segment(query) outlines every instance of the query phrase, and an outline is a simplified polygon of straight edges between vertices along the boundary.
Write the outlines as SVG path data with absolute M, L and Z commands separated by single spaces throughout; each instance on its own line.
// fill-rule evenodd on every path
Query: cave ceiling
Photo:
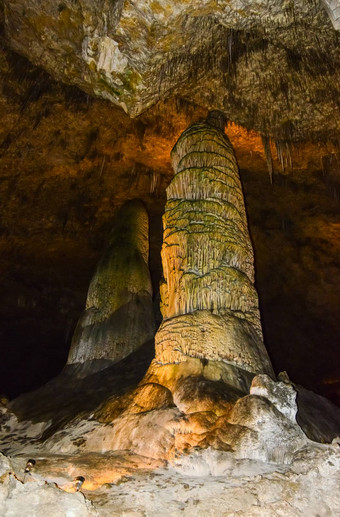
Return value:
M 134 117 L 159 101 L 172 96 L 180 96 L 208 109 L 221 109 L 233 121 L 277 139 L 327 138 L 339 131 L 339 35 L 337 31 L 339 8 L 337 1 L 299 0 L 227 0 L 182 1 L 156 0 L 131 1 L 115 0 L 41 0 L 3 0 L 5 36 L 11 47 L 48 72 L 57 80 L 77 86 L 86 92 L 107 99 Z
M 238 157 L 255 254 L 257 283 L 260 296 L 265 342 L 276 371 L 286 369 L 294 380 L 316 389 L 320 381 L 337 382 L 340 296 L 339 177 L 340 80 L 337 1 L 206 1 L 200 2 L 84 0 L 41 1 L 0 0 L 0 188 L 1 206 L 0 241 L 1 318 L 0 339 L 6 356 L 1 366 L 2 391 L 14 395 L 43 383 L 65 365 L 73 330 L 84 306 L 88 284 L 111 231 L 115 215 L 126 199 L 141 198 L 150 215 L 150 265 L 157 314 L 158 284 L 161 275 L 160 252 L 165 191 L 172 177 L 170 150 L 186 126 L 205 117 L 209 109 L 221 109 L 230 121 L 227 130 Z M 269 178 L 263 144 L 267 140 L 273 160 L 273 179 Z

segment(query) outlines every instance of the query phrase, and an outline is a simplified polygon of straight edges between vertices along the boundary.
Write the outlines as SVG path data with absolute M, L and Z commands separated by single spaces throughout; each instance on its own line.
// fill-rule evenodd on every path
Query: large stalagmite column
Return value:
M 91 281 L 87 297 L 86 308 L 77 326 L 73 339 L 68 359 L 68 364 L 81 363 L 90 363 L 91 369 L 97 369 L 122 359 L 146 342 L 153 339 L 155 329 L 152 300 L 152 287 L 148 265 L 149 247 L 149 230 L 148 215 L 144 206 L 141 201 L 135 200 L 125 204 L 118 214 L 116 224 L 111 236 L 110 243 L 103 256 Z
M 221 362 L 246 372 L 255 373 L 265 372 L 272 375 L 272 367 L 263 343 L 257 293 L 254 286 L 254 273 L 253 252 L 248 230 L 242 190 L 238 169 L 232 146 L 222 129 L 207 123 L 197 123 L 187 129 L 179 139 L 172 152 L 172 160 L 175 176 L 167 190 L 167 202 L 163 221 L 164 231 L 162 253 L 164 280 L 161 291 L 163 321 L 156 337 L 156 351 L 155 364 L 162 365 L 186 361 L 188 357 L 192 357 Z

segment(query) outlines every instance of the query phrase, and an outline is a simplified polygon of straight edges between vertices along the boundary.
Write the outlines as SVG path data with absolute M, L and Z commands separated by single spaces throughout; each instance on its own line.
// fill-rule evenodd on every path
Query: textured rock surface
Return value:
M 110 239 L 109 245 L 104 254 L 91 281 L 86 302 L 86 309 L 77 326 L 73 339 L 68 359 L 68 364 L 91 362 L 96 361 L 96 366 L 92 363 L 91 368 L 108 366 L 106 362 L 115 362 L 121 360 L 146 342 L 153 339 L 155 328 L 152 299 L 152 287 L 148 264 L 149 258 L 149 232 L 148 215 L 144 206 L 140 201 L 134 200 L 124 205 L 117 215 L 116 223 Z
M 206 123 L 200 123 L 192 126 L 183 133 L 172 152 L 172 158 L 175 175 L 167 190 L 167 202 L 163 219 L 164 233 L 162 251 L 164 282 L 161 288 L 163 322 L 156 335 L 156 363 L 164 364 L 180 362 L 191 356 L 207 360 L 223 361 L 253 373 L 272 372 L 270 363 L 263 344 L 257 293 L 254 286 L 253 252 L 248 231 L 241 184 L 235 157 L 232 147 L 224 132 Z
M 49 483 L 42 479 L 32 479 L 30 475 L 23 476 L 23 469 L 15 475 L 15 469 L 9 460 L 0 453 L 0 507 L 1 517 L 17 517 L 20 515 L 28 515 L 31 517 L 60 517 L 97 517 L 97 513 L 89 501 L 86 500 L 83 494 L 79 493 L 68 493 L 59 489 L 55 482 Z
M 126 450 L 145 457 L 166 460 L 197 447 L 233 451 L 236 457 L 283 463 L 289 462 L 296 450 L 306 444 L 308 440 L 295 420 L 297 409 L 295 400 L 286 398 L 286 392 L 291 386 L 282 389 L 282 383 L 275 383 L 266 376 L 254 377 L 253 386 L 266 386 L 266 393 L 245 395 L 230 394 L 230 389 L 222 383 L 210 382 L 196 374 L 186 386 L 187 396 L 191 398 L 191 406 L 175 389 L 173 398 L 170 390 L 159 384 L 144 381 L 127 397 L 107 399 L 89 418 L 84 418 L 84 412 L 58 429 L 52 421 L 34 424 L 26 421 L 18 424 L 15 416 L 9 412 L 4 413 L 5 423 L 1 437 L 5 450 L 10 453 L 35 455 L 52 454 L 70 454 L 99 453 Z M 176 383 L 176 369 L 169 373 Z M 188 369 L 184 362 L 184 372 L 188 381 Z
M 340 500 L 338 487 L 339 483 L 340 452 L 338 447 L 310 444 L 295 453 L 290 464 L 266 463 L 254 460 L 236 459 L 232 453 L 213 450 L 198 451 L 174 460 L 166 467 L 131 454 L 82 456 L 78 457 L 62 456 L 48 456 L 41 458 L 29 482 L 11 491 L 12 498 L 6 498 L 0 488 L 2 508 L 6 508 L 5 517 L 16 517 L 30 510 L 29 517 L 60 517 L 81 516 L 114 517 L 129 516 L 138 517 L 163 515 L 169 517 L 215 516 L 232 517 L 239 515 L 247 517 L 300 517 L 304 515 L 337 517 Z M 84 472 L 85 464 L 87 468 L 83 491 L 88 503 L 82 507 L 84 513 L 77 513 L 77 505 L 83 498 L 82 494 L 66 493 L 51 486 L 56 482 L 65 488 L 74 486 L 74 476 Z M 20 477 L 25 458 L 13 458 L 11 468 Z M 6 483 L 8 479 L 8 474 L 0 478 Z M 45 479 L 50 485 L 42 484 Z
M 323 2 L 329 15 L 335 29 L 339 30 L 340 28 L 340 2 L 337 0 L 323 0 Z
M 199 407 L 178 404 L 168 389 L 150 382 L 140 386 L 126 398 L 124 394 L 119 405 L 117 397 L 109 399 L 86 418 L 84 412 L 57 432 L 51 424 L 51 431 L 42 438 L 43 423 L 21 422 L 8 410 L 4 410 L 0 438 L 11 458 L 11 464 L 1 455 L 0 498 L 10 517 L 25 505 L 32 508 L 32 516 L 39 517 L 44 514 L 68 517 L 70 511 L 102 517 L 127 514 L 156 516 L 161 512 L 167 515 L 218 515 L 232 516 L 237 511 L 244 515 L 274 516 L 278 514 L 294 516 L 307 514 L 336 516 L 339 503 L 338 491 L 340 456 L 338 438 L 334 439 L 332 445 L 321 445 L 309 441 L 295 420 L 297 409 L 294 389 L 285 376 L 285 382 L 275 382 L 268 376 L 262 374 L 253 378 L 251 393 L 223 406 L 220 400 L 203 409 L 196 378 L 188 388 L 193 404 L 197 401 Z M 13 471 L 20 480 L 28 457 L 36 458 L 36 464 L 24 485 L 8 474 Z M 75 478 L 80 475 L 85 477 L 83 488 L 84 495 L 66 493 L 61 490 L 74 492 Z M 317 401 L 316 405 L 323 414 L 322 402 Z M 178 369 L 183 363 L 173 366 Z
M 253 381 L 250 390 L 250 394 L 266 398 L 272 402 L 279 410 L 282 413 L 289 419 L 295 422 L 297 411 L 296 398 L 297 394 L 290 382 L 275 382 L 266 375 L 257 375 Z
M 338 23 L 337 1 L 317 1 L 251 0 L 175 2 L 166 0 L 131 2 L 102 0 L 73 2 L 68 0 L 57 3 L 52 0 L 24 2 L 24 0 L 4 0 L 4 21 L 6 37 L 13 48 L 44 68 L 57 79 L 79 86 L 86 91 L 108 99 L 135 116 L 160 99 L 173 95 L 180 95 L 207 107 L 223 109 L 233 120 L 279 138 L 298 137 L 303 133 L 319 133 L 327 121 L 327 131 L 339 130 L 338 88 L 339 72 L 338 36 L 326 11 L 326 7 L 336 27 Z

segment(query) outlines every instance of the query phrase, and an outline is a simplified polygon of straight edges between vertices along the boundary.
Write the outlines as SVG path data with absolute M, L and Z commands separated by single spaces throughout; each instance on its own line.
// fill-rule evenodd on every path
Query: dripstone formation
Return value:
M 209 123 L 197 123 L 187 129 L 179 139 L 172 152 L 172 162 L 176 175 L 167 190 L 167 203 L 163 219 L 164 231 L 162 254 L 164 281 L 161 290 L 163 322 L 156 336 L 156 364 L 178 363 L 186 361 L 188 357 L 220 362 L 237 369 L 238 375 L 265 373 L 272 374 L 271 365 L 263 344 L 257 292 L 254 286 L 253 252 L 248 230 L 242 190 L 237 164 L 231 144 L 221 129 Z
M 233 121 L 278 140 L 299 139 L 303 136 L 339 132 L 339 107 L 337 102 L 339 78 L 339 1 L 335 0 L 241 0 L 190 0 L 141 0 L 134 2 L 103 0 L 65 0 L 59 3 L 52 0 L 4 0 L 0 4 L 0 25 L 2 20 L 5 38 L 13 49 L 44 69 L 57 80 L 80 87 L 87 93 L 104 98 L 121 107 L 131 116 L 139 115 L 160 100 L 175 95 L 210 109 L 217 108 L 227 113 Z
M 148 341 L 152 339 L 155 331 L 152 301 L 152 287 L 148 265 L 149 247 L 149 230 L 148 215 L 142 202 L 135 200 L 125 204 L 118 214 L 116 225 L 113 231 L 109 245 L 104 254 L 91 281 L 87 297 L 86 308 L 77 326 L 73 339 L 68 359 L 69 364 L 90 362 L 93 370 L 95 360 L 95 369 L 105 367 L 109 363 L 119 361 Z

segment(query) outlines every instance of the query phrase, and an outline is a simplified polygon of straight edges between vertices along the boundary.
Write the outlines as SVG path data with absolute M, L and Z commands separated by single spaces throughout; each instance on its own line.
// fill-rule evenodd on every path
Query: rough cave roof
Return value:
M 103 97 L 120 106 L 131 116 L 136 116 L 160 100 L 172 96 L 180 96 L 205 107 L 223 110 L 231 120 L 276 139 L 291 140 L 336 138 L 340 123 L 339 110 L 340 103 L 339 88 L 340 71 L 339 40 L 339 26 L 340 4 L 337 0 L 199 0 L 142 0 L 138 2 L 118 0 L 43 0 L 32 0 L 28 3 L 23 0 L 3 0 L 3 15 L 6 38 L 14 50 L 26 56 L 35 64 L 43 67 L 55 78 L 65 83 L 76 85 L 88 93 Z

